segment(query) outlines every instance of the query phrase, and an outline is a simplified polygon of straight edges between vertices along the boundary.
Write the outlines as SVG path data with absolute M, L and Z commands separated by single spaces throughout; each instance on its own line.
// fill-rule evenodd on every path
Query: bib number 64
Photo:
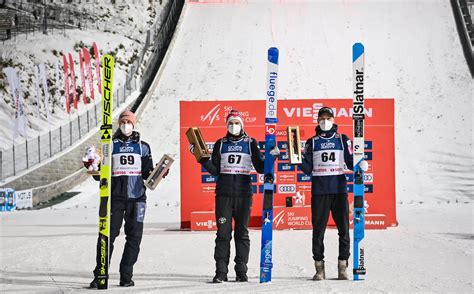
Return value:
M 336 158 L 335 160 L 335 153 L 333 152 L 323 152 L 321 155 L 321 160 L 324 162 L 330 161 L 335 162 Z

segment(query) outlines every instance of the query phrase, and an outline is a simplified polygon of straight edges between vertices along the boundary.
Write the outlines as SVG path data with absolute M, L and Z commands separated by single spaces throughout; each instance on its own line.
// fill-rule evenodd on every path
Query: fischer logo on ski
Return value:
M 113 88 L 114 58 L 109 55 L 104 55 L 102 61 L 102 68 L 103 72 L 102 79 L 102 124 L 100 130 L 101 138 L 102 158 L 100 172 L 100 189 L 99 220 L 98 224 L 99 232 L 100 248 L 98 253 L 100 256 L 100 263 L 98 279 L 98 289 L 108 289 L 108 282 L 110 258 L 110 245 L 109 241 L 110 227 L 110 218 L 111 170 L 112 156 L 111 152 L 112 136 L 112 110 L 113 96 L 112 98 Z
M 274 181 L 274 157 L 269 153 L 276 145 L 276 125 L 278 121 L 277 116 L 277 92 L 278 70 L 278 62 L 279 52 L 277 48 L 272 47 L 268 49 L 268 62 L 267 81 L 266 104 L 265 137 L 265 151 L 264 174 L 264 193 L 263 200 L 262 223 L 261 261 L 260 268 L 260 283 L 271 282 L 271 277 L 273 264 L 272 261 L 272 241 L 273 211 Z

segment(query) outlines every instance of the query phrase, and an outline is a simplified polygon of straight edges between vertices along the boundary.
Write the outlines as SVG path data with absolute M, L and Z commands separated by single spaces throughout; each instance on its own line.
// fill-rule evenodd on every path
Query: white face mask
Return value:
M 127 136 L 131 135 L 134 129 L 134 128 L 133 124 L 129 123 L 125 123 L 120 126 L 120 128 L 121 132 L 125 135 Z
M 230 133 L 235 136 L 239 135 L 241 131 L 242 130 L 241 125 L 237 124 L 229 124 L 227 128 L 229 132 Z
M 319 127 L 320 125 L 321 130 L 326 131 L 330 131 L 333 126 L 333 122 L 329 120 L 325 119 L 319 122 Z

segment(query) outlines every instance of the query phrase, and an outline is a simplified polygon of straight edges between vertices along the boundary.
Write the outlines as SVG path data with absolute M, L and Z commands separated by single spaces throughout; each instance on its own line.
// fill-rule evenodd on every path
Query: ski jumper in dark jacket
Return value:
M 302 169 L 305 174 L 312 176 L 312 198 L 311 202 L 312 208 L 313 242 L 313 258 L 316 262 L 324 260 L 324 236 L 330 211 L 338 229 L 339 241 L 339 260 L 348 260 L 350 253 L 349 220 L 349 208 L 347 192 L 347 184 L 344 169 L 353 170 L 353 162 L 351 142 L 347 135 L 337 133 L 337 126 L 335 123 L 329 131 L 322 131 L 318 125 L 316 128 L 316 136 L 312 137 L 306 141 L 303 158 Z
M 235 265 L 235 270 L 237 274 L 246 273 L 250 247 L 250 241 L 248 233 L 248 225 L 252 202 L 252 185 L 250 173 L 253 166 L 258 173 L 263 173 L 264 165 L 264 158 L 259 149 L 257 141 L 249 136 L 243 131 L 240 136 L 234 136 L 229 133 L 223 138 L 218 140 L 214 146 L 211 159 L 202 164 L 207 171 L 217 177 L 215 211 L 217 227 L 218 228 L 215 243 L 215 251 L 214 256 L 216 264 L 216 274 L 227 274 L 230 255 L 230 242 L 232 238 L 232 218 L 235 222 L 235 230 L 234 234 L 236 250 Z
M 118 134 L 113 139 L 112 166 L 111 195 L 110 238 L 110 256 L 112 256 L 114 240 L 119 235 L 123 220 L 125 220 L 124 230 L 126 237 L 126 241 L 120 265 L 120 271 L 121 279 L 129 280 L 133 275 L 133 267 L 137 260 L 140 249 L 140 245 L 143 233 L 143 224 L 146 207 L 146 197 L 144 181 L 153 169 L 153 163 L 150 146 L 145 142 L 140 140 L 140 134 L 135 131 L 128 137 L 124 136 L 119 129 Z M 96 257 L 97 265 L 93 272 L 96 278 L 99 272 L 100 256 L 99 253 Z M 100 252 L 100 245 L 98 241 L 97 246 L 98 252 Z M 99 176 L 94 176 L 95 180 L 99 180 Z

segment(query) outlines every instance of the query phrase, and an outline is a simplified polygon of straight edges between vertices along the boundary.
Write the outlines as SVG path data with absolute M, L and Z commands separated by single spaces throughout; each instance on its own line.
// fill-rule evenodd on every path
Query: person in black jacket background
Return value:
M 238 110 L 232 110 L 226 118 L 227 132 L 226 136 L 215 142 L 211 158 L 200 162 L 209 173 L 217 177 L 215 205 L 215 212 L 217 227 L 214 256 L 216 264 L 216 274 L 212 281 L 214 283 L 220 283 L 228 280 L 227 275 L 230 256 L 230 242 L 232 238 L 232 218 L 235 222 L 235 230 L 234 234 L 236 250 L 235 262 L 236 282 L 248 282 L 247 265 L 250 248 L 250 241 L 248 231 L 248 225 L 252 203 L 252 184 L 250 174 L 253 166 L 258 173 L 264 173 L 264 155 L 260 152 L 257 141 L 247 135 L 243 128 L 244 124 L 242 117 Z M 275 157 L 280 153 L 276 146 L 271 152 Z M 191 151 L 195 147 L 191 145 Z
M 350 253 L 349 218 L 349 209 L 346 178 L 344 173 L 345 169 L 353 170 L 352 144 L 348 136 L 337 132 L 338 127 L 334 122 L 334 114 L 332 109 L 328 107 L 322 107 L 318 113 L 318 124 L 316 128 L 316 135 L 306 141 L 303 157 L 302 169 L 305 174 L 312 176 L 312 197 L 311 201 L 313 234 L 313 258 L 315 262 L 316 273 L 312 279 L 317 280 L 325 280 L 324 257 L 324 236 L 330 211 L 337 227 L 339 238 L 338 279 L 343 280 L 349 279 L 346 272 Z M 368 163 L 364 160 L 359 164 L 364 171 L 368 168 Z

